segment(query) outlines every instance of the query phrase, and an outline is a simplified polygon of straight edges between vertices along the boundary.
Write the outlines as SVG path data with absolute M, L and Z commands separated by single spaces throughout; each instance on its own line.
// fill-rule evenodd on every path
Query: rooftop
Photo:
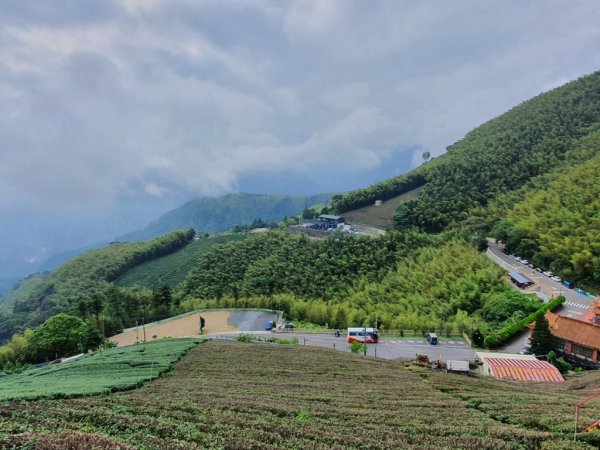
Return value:
M 533 355 L 520 355 L 504 354 L 484 352 L 478 352 L 477 355 L 484 363 L 488 365 L 492 375 L 497 379 L 521 381 L 544 382 L 563 382 L 564 380 L 558 369 L 548 362 L 537 360 Z
M 512 279 L 519 283 L 526 284 L 534 284 L 534 281 L 519 272 L 515 272 L 513 271 L 508 274 Z
M 551 312 L 547 312 L 546 317 L 549 323 L 551 333 L 556 337 L 590 348 L 600 350 L 600 326 L 587 322 L 555 314 Z

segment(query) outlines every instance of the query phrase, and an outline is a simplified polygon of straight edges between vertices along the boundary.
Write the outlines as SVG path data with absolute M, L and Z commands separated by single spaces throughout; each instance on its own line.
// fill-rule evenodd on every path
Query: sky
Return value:
M 472 129 L 533 96 L 600 68 L 600 10 L 596 1 L 402 1 L 314 0 L 310 1 L 50 0 L 20 2 L 0 0 L 0 275 L 9 273 L 7 262 L 40 260 L 55 252 L 107 239 L 138 227 L 195 195 L 220 195 L 230 192 L 301 194 L 351 190 L 407 171 L 419 164 L 424 151 L 437 156 Z

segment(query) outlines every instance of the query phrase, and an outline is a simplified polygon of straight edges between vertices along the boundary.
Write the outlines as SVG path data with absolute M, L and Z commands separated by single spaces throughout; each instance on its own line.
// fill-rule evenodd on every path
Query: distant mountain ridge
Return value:
M 148 240 L 178 229 L 188 229 L 192 228 L 201 233 L 210 233 L 227 231 L 238 225 L 251 223 L 255 219 L 259 218 L 267 222 L 279 222 L 286 216 L 298 215 L 306 207 L 327 203 L 334 194 L 328 193 L 306 196 L 293 196 L 239 193 L 226 195 L 219 197 L 202 197 L 196 198 L 168 212 L 142 229 L 120 236 L 115 240 L 122 241 L 135 241 Z

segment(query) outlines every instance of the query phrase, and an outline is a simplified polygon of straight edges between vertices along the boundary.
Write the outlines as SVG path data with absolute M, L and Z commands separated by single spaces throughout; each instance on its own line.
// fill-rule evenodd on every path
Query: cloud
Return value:
M 328 176 L 332 190 L 345 173 L 385 173 L 388 160 L 419 162 L 423 150 L 437 155 L 475 126 L 540 92 L 599 68 L 600 14 L 594 2 L 529 4 L 515 1 L 496 6 L 468 0 L 445 5 L 438 2 L 381 2 L 303 1 L 286 3 L 262 0 L 238 2 L 141 1 L 49 2 L 6 3 L 0 25 L 0 204 L 6 207 L 27 204 L 31 209 L 71 212 L 110 211 L 117 199 L 138 198 L 129 191 L 152 198 L 167 198 L 179 189 L 200 194 L 220 194 L 235 189 L 239 180 L 252 173 L 293 173 L 303 177 Z

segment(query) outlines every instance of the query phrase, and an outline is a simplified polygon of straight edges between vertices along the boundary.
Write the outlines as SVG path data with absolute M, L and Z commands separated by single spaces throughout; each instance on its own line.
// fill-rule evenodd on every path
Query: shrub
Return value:
M 242 333 L 235 338 L 237 342 L 253 342 L 257 340 L 257 338 L 255 335 L 247 334 Z
M 487 348 L 495 348 L 499 346 L 499 340 L 497 335 L 489 335 L 484 339 L 484 343 Z
M 298 343 L 298 338 L 294 337 L 294 338 L 287 339 L 281 338 L 269 338 L 268 337 L 267 342 L 272 343 L 274 343 L 286 345 L 297 345 Z
M 548 303 L 543 305 L 540 309 L 515 323 L 503 327 L 500 331 L 495 334 L 487 336 L 484 341 L 485 346 L 491 349 L 496 348 L 501 344 L 508 341 L 515 335 L 526 329 L 529 324 L 535 321 L 540 315 L 544 315 L 547 311 L 555 309 L 565 301 L 565 296 L 559 296 Z
M 362 352 L 366 353 L 366 344 L 363 343 L 358 341 L 353 341 L 350 346 L 350 351 L 353 353 L 358 353 L 362 351 Z

